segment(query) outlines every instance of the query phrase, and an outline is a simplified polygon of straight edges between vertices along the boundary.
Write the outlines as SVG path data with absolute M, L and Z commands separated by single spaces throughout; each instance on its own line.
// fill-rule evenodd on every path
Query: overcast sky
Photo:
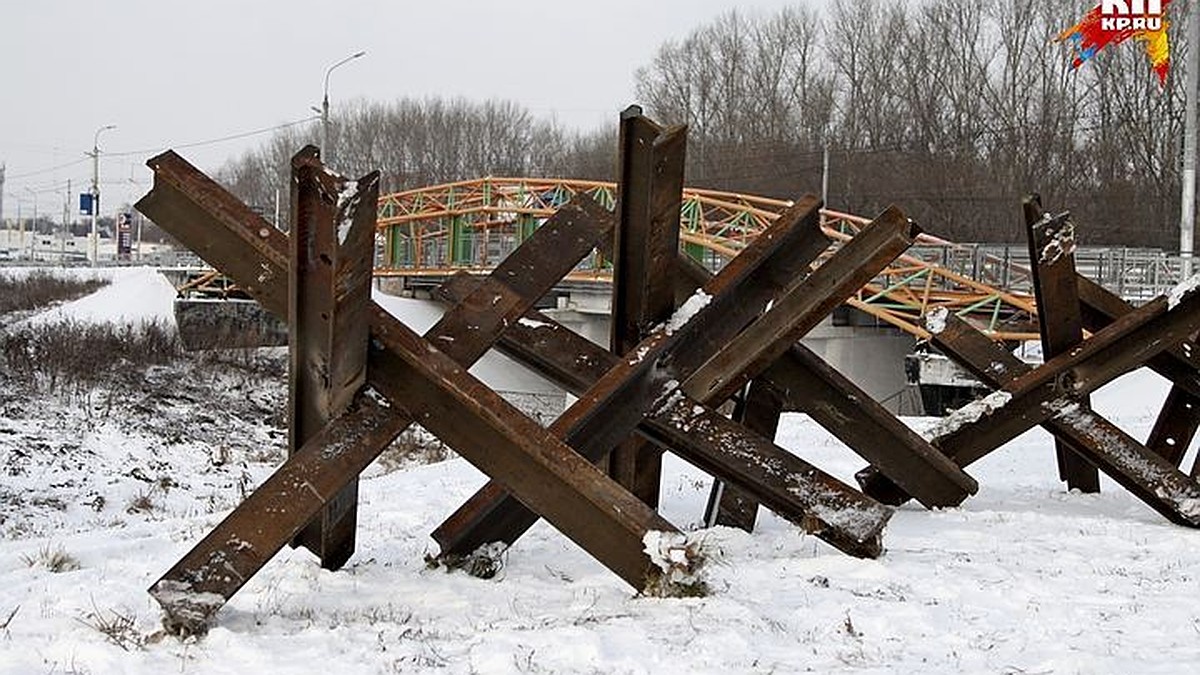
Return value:
M 634 69 L 649 63 L 659 46 L 732 9 L 768 13 L 805 0 L 606 0 L 586 3 L 563 0 L 512 0 L 496 2 L 458 0 L 323 2 L 308 0 L 3 0 L 0 4 L 0 162 L 8 165 L 3 217 L 15 218 L 18 200 L 27 216 L 37 191 L 40 212 L 62 213 L 68 178 L 77 194 L 91 181 L 90 151 L 97 128 L 114 123 L 118 128 L 101 133 L 101 189 L 105 210 L 135 199 L 150 186 L 145 160 L 160 150 L 249 132 L 303 119 L 320 103 L 324 73 L 331 64 L 362 49 L 368 54 L 334 71 L 329 92 L 334 107 L 348 99 L 393 100 L 407 95 L 515 99 L 540 116 L 554 117 L 569 127 L 590 128 L 609 120 L 633 100 Z M 206 171 L 270 137 L 266 134 L 178 150 Z

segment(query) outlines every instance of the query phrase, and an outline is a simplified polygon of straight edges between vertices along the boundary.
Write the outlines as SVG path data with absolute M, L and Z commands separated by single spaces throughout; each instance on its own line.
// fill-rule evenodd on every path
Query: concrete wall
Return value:
M 898 414 L 915 415 L 922 414 L 920 397 L 916 387 L 907 383 L 904 367 L 904 357 L 913 351 L 914 338 L 893 327 L 837 326 L 828 318 L 801 342 L 891 411 Z

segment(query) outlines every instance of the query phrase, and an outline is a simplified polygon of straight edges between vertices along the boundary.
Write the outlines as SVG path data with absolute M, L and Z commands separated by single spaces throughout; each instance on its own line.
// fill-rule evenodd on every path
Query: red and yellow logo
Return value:
M 1164 84 L 1168 73 L 1170 52 L 1167 31 L 1169 25 L 1165 17 L 1166 9 L 1172 0 L 1104 0 L 1089 11 L 1079 23 L 1059 34 L 1057 41 L 1069 41 L 1075 53 L 1071 68 L 1077 68 L 1104 48 L 1122 43 L 1131 38 L 1143 44 L 1153 70 L 1158 77 L 1160 84 Z

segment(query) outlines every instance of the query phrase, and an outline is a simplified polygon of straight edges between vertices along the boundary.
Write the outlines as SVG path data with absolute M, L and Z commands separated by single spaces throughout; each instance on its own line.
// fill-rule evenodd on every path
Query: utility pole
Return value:
M 1188 47 L 1185 84 L 1186 90 L 1185 126 L 1181 188 L 1180 250 L 1181 262 L 1181 276 L 1184 280 L 1193 274 L 1193 259 L 1195 216 L 1197 148 L 1197 90 L 1200 85 L 1200 2 L 1194 1 L 1189 3 L 1188 32 Z
M 28 258 L 32 260 L 34 256 L 34 242 L 36 241 L 38 222 L 38 193 L 32 188 L 26 185 L 25 190 L 29 192 L 33 198 L 34 209 L 33 214 L 33 221 L 30 234 L 30 244 L 28 254 Z M 25 232 L 23 226 L 20 242 L 20 249 L 24 250 L 25 246 Z
M 142 241 L 143 225 L 145 218 L 141 213 L 135 210 L 132 215 L 137 219 L 136 250 L 136 260 L 140 263 L 142 260 Z
M 66 261 L 66 256 L 65 254 L 67 237 L 73 234 L 70 225 L 70 211 L 72 196 L 71 180 L 68 178 L 63 207 L 62 227 L 60 230 L 60 250 L 59 263 L 65 265 Z
M 21 259 L 23 255 L 25 239 L 25 223 L 21 211 L 21 203 L 19 195 L 16 196 L 18 203 L 18 230 L 17 253 L 16 255 L 17 259 Z
M 329 141 L 330 131 L 329 81 L 331 73 L 337 68 L 349 62 L 365 55 L 366 51 L 360 51 L 335 63 L 327 69 L 324 80 L 324 94 L 320 111 L 322 128 L 322 134 L 320 150 L 323 163 L 327 166 L 331 166 L 333 160 Z
M 90 154 L 93 160 L 93 174 L 91 190 L 92 199 L 91 220 L 91 225 L 89 239 L 89 259 L 94 264 L 98 262 L 98 236 L 97 221 L 100 204 L 99 177 L 99 157 L 100 153 L 98 145 L 99 136 L 103 131 L 115 129 L 116 125 L 109 124 L 98 128 L 94 136 L 93 150 Z
M 0 226 L 4 225 L 4 211 L 3 213 L 5 176 L 6 166 L 5 164 L 0 164 Z
M 828 141 L 825 143 L 823 151 L 822 179 L 821 188 L 821 197 L 824 208 L 828 208 L 828 188 L 830 164 L 830 158 Z

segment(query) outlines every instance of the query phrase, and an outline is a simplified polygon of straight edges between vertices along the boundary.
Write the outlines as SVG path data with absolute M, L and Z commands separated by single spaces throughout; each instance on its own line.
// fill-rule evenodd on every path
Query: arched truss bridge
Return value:
M 421 188 L 382 196 L 379 201 L 377 276 L 440 277 L 462 270 L 485 273 L 518 245 L 557 208 L 579 193 L 589 195 L 610 209 L 615 206 L 616 183 L 579 180 L 489 177 Z M 1028 285 L 1028 269 L 996 257 L 976 255 L 973 249 L 924 234 L 917 244 L 847 302 L 850 306 L 922 339 L 929 335 L 921 326 L 922 317 L 933 308 L 945 307 L 989 332 L 996 340 L 1037 340 L 1035 303 L 1029 295 L 1003 289 Z M 714 269 L 737 254 L 792 203 L 759 196 L 685 188 L 681 214 L 681 244 L 689 254 Z M 832 242 L 830 252 L 853 237 L 870 219 L 823 209 L 822 226 Z M 607 283 L 611 278 L 598 253 L 575 269 L 569 281 Z

